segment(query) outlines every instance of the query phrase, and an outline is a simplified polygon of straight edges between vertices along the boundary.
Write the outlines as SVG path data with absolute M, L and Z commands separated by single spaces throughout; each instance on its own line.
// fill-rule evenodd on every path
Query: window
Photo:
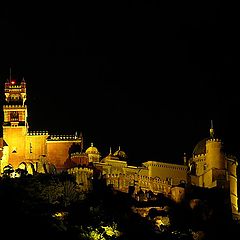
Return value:
M 19 115 L 17 111 L 14 111 L 10 113 L 10 121 L 19 121 Z
M 208 170 L 207 169 L 207 165 L 208 164 L 204 163 L 204 171 Z
M 30 142 L 30 153 L 32 153 L 32 144 Z

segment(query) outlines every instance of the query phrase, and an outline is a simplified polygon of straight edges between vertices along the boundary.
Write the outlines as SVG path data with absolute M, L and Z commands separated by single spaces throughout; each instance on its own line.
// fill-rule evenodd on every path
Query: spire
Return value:
M 81 131 L 79 136 L 81 140 L 81 146 L 80 144 L 81 150 L 82 152 L 83 150 L 83 135 Z
M 210 137 L 213 138 L 214 138 L 214 133 L 213 124 L 213 120 L 211 120 L 211 124 L 210 133 Z
M 9 73 L 9 83 L 13 85 L 17 84 L 16 83 L 16 80 L 14 79 L 12 79 L 12 70 L 10 66 Z
M 187 163 L 187 159 L 185 151 L 184 153 L 183 160 L 184 160 L 184 164 L 186 167 Z
M 111 146 L 109 150 L 109 155 L 113 155 L 112 154 Z
M 75 131 L 75 139 L 76 139 L 78 135 L 77 131 Z

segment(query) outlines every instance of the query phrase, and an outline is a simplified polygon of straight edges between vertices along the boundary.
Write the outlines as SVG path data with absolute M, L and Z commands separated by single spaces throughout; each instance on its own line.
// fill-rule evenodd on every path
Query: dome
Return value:
M 97 148 L 93 146 L 93 143 L 91 143 L 91 145 L 88 149 L 87 147 L 86 153 L 89 154 L 99 154 L 99 152 Z
M 115 156 L 119 158 L 120 159 L 126 159 L 127 157 L 126 153 L 120 149 L 120 146 L 119 149 L 115 152 L 114 152 L 113 156 Z
M 193 153 L 195 155 L 206 154 L 206 142 L 208 138 L 206 138 L 202 139 L 202 140 L 198 142 L 194 148 Z

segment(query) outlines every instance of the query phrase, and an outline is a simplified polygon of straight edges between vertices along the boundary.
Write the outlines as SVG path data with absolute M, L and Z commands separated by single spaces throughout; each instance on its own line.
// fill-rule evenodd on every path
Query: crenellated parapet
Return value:
M 59 141 L 63 140 L 67 141 L 68 140 L 70 141 L 75 140 L 81 140 L 81 138 L 80 138 L 75 135 L 49 135 L 47 140 L 50 141 Z
M 19 84 L 13 84 L 10 82 L 6 82 L 5 85 L 5 92 L 9 92 L 13 90 L 16 91 L 18 91 L 24 93 L 26 92 L 26 84 L 23 83 Z
M 83 153 L 80 152 L 73 152 L 72 154 L 71 152 L 71 157 L 77 157 Z
M 93 170 L 92 168 L 84 167 L 76 167 L 68 169 L 68 173 L 73 174 L 84 173 L 82 172 L 87 173 L 91 175 L 93 174 Z
M 208 142 L 217 142 L 222 143 L 222 140 L 217 138 L 211 138 L 206 141 Z
M 30 131 L 26 134 L 30 136 L 43 135 L 48 135 L 48 131 Z
M 77 184 L 80 186 L 82 191 L 89 191 L 92 187 L 93 169 L 85 167 L 74 167 L 76 168 L 72 168 L 68 169 L 68 173 L 74 175 L 76 179 Z
M 26 107 L 26 105 L 4 105 L 3 107 L 4 111 L 6 109 L 11 109 L 9 110 L 17 108 L 20 109 L 25 109 Z
M 198 154 L 194 155 L 194 159 L 197 158 L 205 158 L 206 154 L 204 153 L 200 154 Z
M 105 177 L 107 185 L 112 184 L 113 188 L 124 192 L 127 192 L 130 186 L 134 186 L 136 192 L 140 190 L 141 189 L 144 191 L 149 191 L 149 190 L 155 193 L 155 194 L 160 193 L 169 194 L 170 192 L 171 187 L 173 186 L 172 183 L 171 179 L 162 179 L 159 177 L 153 177 L 145 176 L 140 174 L 128 173 L 107 173 L 109 174 L 105 174 Z

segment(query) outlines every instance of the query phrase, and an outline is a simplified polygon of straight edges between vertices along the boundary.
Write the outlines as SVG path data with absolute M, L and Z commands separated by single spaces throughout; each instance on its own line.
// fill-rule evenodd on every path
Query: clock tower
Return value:
M 9 147 L 9 163 L 15 168 L 17 168 L 19 164 L 25 160 L 25 154 L 26 136 L 28 131 L 27 114 L 27 107 L 25 103 L 26 99 L 26 83 L 24 78 L 19 85 L 15 80 L 9 79 L 5 84 L 5 103 L 3 107 L 4 116 L 3 125 L 3 138 Z

